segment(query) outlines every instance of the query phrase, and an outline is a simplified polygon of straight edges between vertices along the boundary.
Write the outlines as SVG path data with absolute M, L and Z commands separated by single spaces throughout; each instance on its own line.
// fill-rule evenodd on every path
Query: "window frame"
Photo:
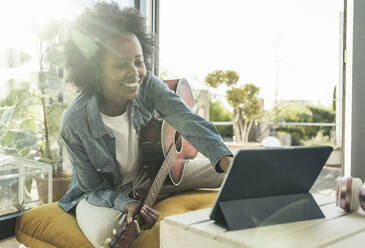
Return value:
M 135 0 L 135 7 L 140 10 L 139 11 L 141 15 L 142 16 L 146 18 L 146 24 L 149 29 L 148 31 L 151 32 L 155 40 L 156 48 L 155 46 L 155 51 L 157 51 L 154 55 L 152 59 L 152 72 L 155 76 L 159 74 L 159 55 L 158 51 L 159 43 L 159 11 L 160 1 L 158 0 Z
M 344 19 L 346 33 L 345 37 L 344 62 L 343 98 L 344 110 L 343 117 L 344 131 L 343 135 L 344 161 L 344 176 L 360 177 L 364 182 L 365 178 L 365 168 L 362 163 L 365 159 L 365 154 L 362 150 L 365 145 L 365 133 L 363 130 L 365 111 L 365 100 L 362 95 L 365 91 L 365 86 L 363 83 L 365 80 L 365 72 L 362 67 L 365 62 L 365 36 L 362 31 L 365 29 L 365 17 L 363 14 L 365 10 L 365 2 L 361 0 L 345 0 L 345 11 L 346 15 Z

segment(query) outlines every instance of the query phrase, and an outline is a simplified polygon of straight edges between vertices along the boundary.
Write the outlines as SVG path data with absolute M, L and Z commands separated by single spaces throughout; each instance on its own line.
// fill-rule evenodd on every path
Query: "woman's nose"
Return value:
M 136 66 L 130 65 L 128 69 L 128 76 L 138 77 L 139 74 L 138 69 Z

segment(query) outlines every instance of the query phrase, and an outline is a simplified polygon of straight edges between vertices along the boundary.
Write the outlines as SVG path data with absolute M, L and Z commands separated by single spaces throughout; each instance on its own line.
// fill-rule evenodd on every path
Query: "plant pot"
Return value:
M 72 177 L 72 175 L 64 173 L 60 173 L 57 176 L 52 178 L 52 202 L 58 201 L 66 192 Z M 43 175 L 35 178 L 37 183 L 38 195 L 40 202 L 44 203 L 48 203 L 48 177 L 44 177 Z

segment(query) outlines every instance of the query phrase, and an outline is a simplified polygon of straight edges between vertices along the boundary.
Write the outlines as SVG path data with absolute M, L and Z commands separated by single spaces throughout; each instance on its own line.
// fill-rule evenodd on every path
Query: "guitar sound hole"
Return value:
M 175 143 L 177 152 L 180 152 L 182 148 L 182 136 L 177 132 L 175 132 Z M 180 139 L 178 138 L 181 137 Z

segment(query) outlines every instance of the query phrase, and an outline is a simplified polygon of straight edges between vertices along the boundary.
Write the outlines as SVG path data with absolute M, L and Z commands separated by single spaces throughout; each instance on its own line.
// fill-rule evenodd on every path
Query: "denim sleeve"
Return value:
M 120 211 L 125 211 L 125 205 L 130 202 L 135 202 L 135 200 L 128 197 L 122 193 L 115 191 L 109 182 L 103 177 L 102 173 L 98 172 L 94 167 L 89 159 L 85 150 L 81 143 L 76 142 L 72 142 L 63 135 L 61 133 L 62 139 L 63 137 L 65 147 L 67 151 L 68 156 L 76 174 L 75 175 L 77 179 L 80 189 L 87 195 L 87 201 L 94 205 L 113 208 Z
M 213 124 L 191 111 L 189 107 L 184 103 L 180 96 L 179 96 L 169 89 L 167 85 L 157 78 L 151 75 L 149 80 L 146 82 L 144 94 L 146 94 L 147 104 L 152 112 L 172 126 L 190 143 L 201 153 L 208 158 L 217 172 L 223 172 L 217 165 L 221 158 L 226 155 L 232 156 L 231 152 L 223 142 L 222 138 Z

